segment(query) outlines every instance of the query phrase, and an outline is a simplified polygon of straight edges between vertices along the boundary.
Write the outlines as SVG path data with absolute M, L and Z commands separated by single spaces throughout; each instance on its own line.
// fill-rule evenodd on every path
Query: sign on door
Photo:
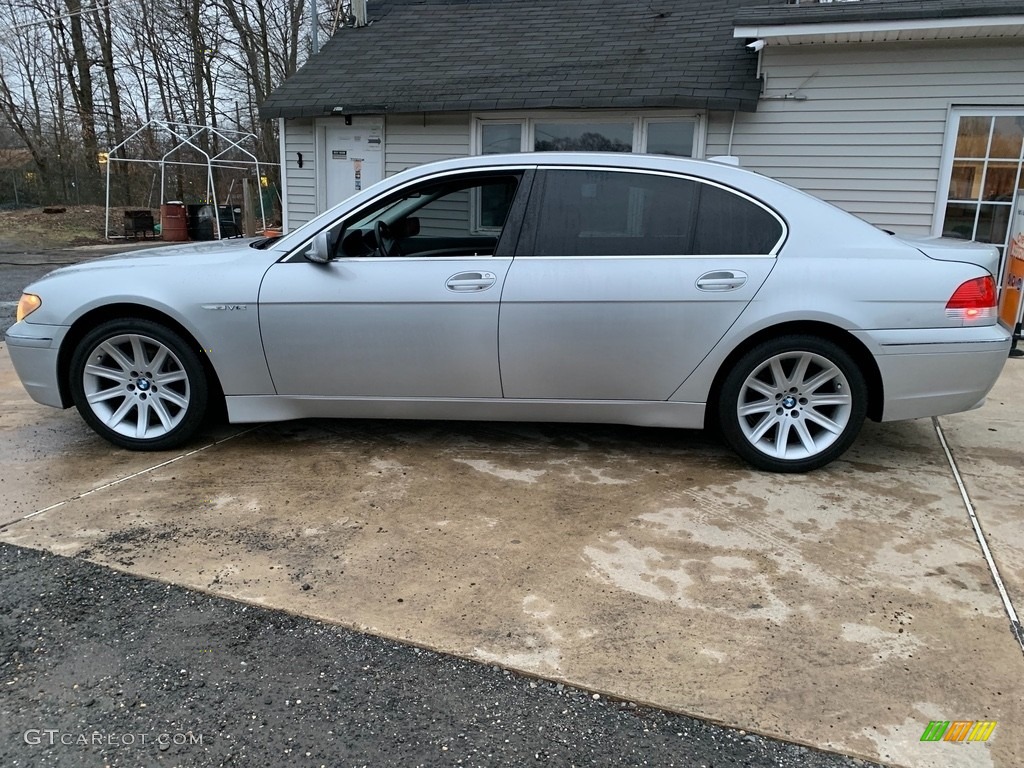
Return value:
M 383 178 L 383 118 L 353 116 L 351 125 L 345 125 L 341 119 L 331 119 L 327 121 L 324 137 L 326 148 L 325 190 L 327 208 L 332 207 Z

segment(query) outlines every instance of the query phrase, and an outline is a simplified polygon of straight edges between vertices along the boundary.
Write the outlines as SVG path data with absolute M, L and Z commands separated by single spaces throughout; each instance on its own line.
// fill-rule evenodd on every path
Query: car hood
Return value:
M 995 276 L 998 269 L 999 259 L 999 253 L 995 246 L 982 243 L 942 237 L 924 237 L 905 235 L 897 235 L 898 239 L 917 249 L 930 258 L 942 261 L 961 262 L 973 264 L 982 267 Z
M 153 267 L 171 266 L 177 269 L 187 269 L 240 260 L 259 259 L 262 254 L 276 259 L 280 254 L 270 255 L 270 251 L 250 248 L 248 244 L 262 238 L 252 238 L 243 240 L 216 241 L 160 247 L 96 258 L 85 262 L 61 268 L 47 274 L 41 280 L 57 276 L 108 269 L 121 269 L 137 266 Z

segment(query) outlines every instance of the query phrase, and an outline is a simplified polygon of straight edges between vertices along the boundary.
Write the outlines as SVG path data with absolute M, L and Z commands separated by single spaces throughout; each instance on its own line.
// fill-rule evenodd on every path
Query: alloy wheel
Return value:
M 147 335 L 136 333 L 124 333 L 110 337 L 96 345 L 90 354 L 82 372 L 82 383 L 87 406 L 102 424 L 119 435 L 140 440 L 159 438 L 169 433 L 185 419 L 192 396 L 189 376 L 179 357 L 164 343 Z
M 791 351 L 774 355 L 755 367 L 742 382 L 736 406 L 739 427 L 747 441 L 758 451 L 773 459 L 786 461 L 808 459 L 819 455 L 831 447 L 846 431 L 853 413 L 853 398 L 849 381 L 840 368 L 824 356 L 807 351 Z

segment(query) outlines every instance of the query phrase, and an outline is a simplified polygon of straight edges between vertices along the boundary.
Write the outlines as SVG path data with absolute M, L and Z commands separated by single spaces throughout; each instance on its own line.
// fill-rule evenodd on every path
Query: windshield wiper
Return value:
M 268 248 L 283 237 L 283 235 L 277 235 L 277 236 L 261 238 L 250 243 L 249 247 L 262 250 Z

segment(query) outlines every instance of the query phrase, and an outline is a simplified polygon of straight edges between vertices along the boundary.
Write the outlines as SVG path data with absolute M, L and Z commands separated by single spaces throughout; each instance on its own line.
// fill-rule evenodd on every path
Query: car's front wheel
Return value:
M 840 345 L 816 336 L 793 335 L 772 339 L 759 344 L 744 354 L 725 377 L 719 400 L 719 421 L 724 438 L 740 456 L 759 469 L 779 472 L 803 472 L 826 465 L 844 453 L 859 433 L 867 411 L 867 388 L 864 377 L 853 358 Z
M 74 402 L 85 421 L 100 435 L 116 445 L 133 450 L 163 450 L 178 447 L 192 437 L 202 422 L 207 405 L 208 389 L 203 367 L 195 352 L 177 333 L 158 323 L 141 319 L 122 319 L 103 323 L 85 336 L 77 347 L 70 364 L 70 386 Z

